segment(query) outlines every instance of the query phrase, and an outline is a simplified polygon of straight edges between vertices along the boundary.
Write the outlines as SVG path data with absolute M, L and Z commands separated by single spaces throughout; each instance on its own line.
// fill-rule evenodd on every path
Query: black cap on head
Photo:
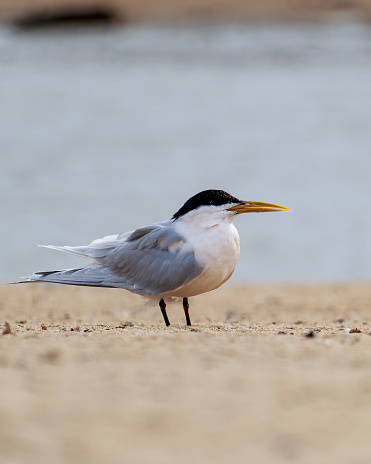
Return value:
M 236 204 L 240 203 L 240 200 L 226 192 L 222 190 L 216 190 L 210 189 L 198 193 L 186 201 L 184 205 L 173 215 L 172 219 L 175 220 L 189 212 L 196 209 L 201 206 L 206 206 L 210 205 L 215 206 L 219 206 L 227 204 Z

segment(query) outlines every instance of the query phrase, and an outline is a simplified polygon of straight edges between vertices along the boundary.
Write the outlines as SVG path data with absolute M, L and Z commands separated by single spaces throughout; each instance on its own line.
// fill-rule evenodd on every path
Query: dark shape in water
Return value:
M 23 30 L 34 30 L 58 27 L 73 27 L 90 26 L 111 24 L 117 22 L 118 19 L 114 12 L 105 8 L 98 9 L 63 11 L 46 12 L 42 11 L 16 19 L 13 23 L 15 26 Z

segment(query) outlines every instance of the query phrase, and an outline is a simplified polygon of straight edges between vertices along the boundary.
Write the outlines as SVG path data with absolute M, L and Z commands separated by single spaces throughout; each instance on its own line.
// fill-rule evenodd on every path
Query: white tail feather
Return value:
M 76 247 L 64 246 L 44 245 L 38 245 L 41 247 L 69 253 L 78 255 L 85 258 L 89 258 L 89 257 L 83 250 L 87 247 Z

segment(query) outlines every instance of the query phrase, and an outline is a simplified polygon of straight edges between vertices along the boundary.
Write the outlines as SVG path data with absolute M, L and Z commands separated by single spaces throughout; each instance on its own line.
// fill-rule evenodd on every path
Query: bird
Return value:
M 171 325 L 166 310 L 166 303 L 172 300 L 182 300 L 187 327 L 191 325 L 188 298 L 217 289 L 231 277 L 235 269 L 240 254 L 240 240 L 238 232 L 233 223 L 237 216 L 244 213 L 277 212 L 288 212 L 292 209 L 277 204 L 253 201 L 243 201 L 222 190 L 210 189 L 200 192 L 188 199 L 178 211 L 168 220 L 147 225 L 131 231 L 98 239 L 86 246 L 58 246 L 48 245 L 43 247 L 75 254 L 90 260 L 88 266 L 57 271 L 37 272 L 15 283 L 34 282 L 43 282 L 83 286 L 121 288 L 142 296 L 158 303 L 166 326 Z

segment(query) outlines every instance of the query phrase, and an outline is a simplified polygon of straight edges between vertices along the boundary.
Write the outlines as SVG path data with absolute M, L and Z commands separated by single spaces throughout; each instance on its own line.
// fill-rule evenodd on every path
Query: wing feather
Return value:
M 203 266 L 198 263 L 192 249 L 184 238 L 174 230 L 172 221 L 166 221 L 161 223 L 152 224 L 133 231 L 96 240 L 87 246 L 73 247 L 60 247 L 48 246 L 51 248 L 81 255 L 93 260 L 94 264 L 85 268 L 49 273 L 40 273 L 30 276 L 30 280 L 39 280 L 77 285 L 106 286 L 123 288 L 144 296 L 150 296 L 159 295 L 173 291 L 189 283 L 204 272 Z
M 135 288 L 134 292 L 146 295 L 157 295 L 175 290 L 189 283 L 201 274 L 204 269 L 196 260 L 193 252 L 184 238 L 173 230 L 171 221 L 167 223 L 155 224 L 135 231 L 124 241 L 120 243 L 115 247 L 107 250 L 106 256 L 99 259 L 99 263 L 108 268 L 114 275 L 122 278 L 126 283 L 131 285 Z M 170 251 L 168 247 L 176 245 L 175 251 Z

